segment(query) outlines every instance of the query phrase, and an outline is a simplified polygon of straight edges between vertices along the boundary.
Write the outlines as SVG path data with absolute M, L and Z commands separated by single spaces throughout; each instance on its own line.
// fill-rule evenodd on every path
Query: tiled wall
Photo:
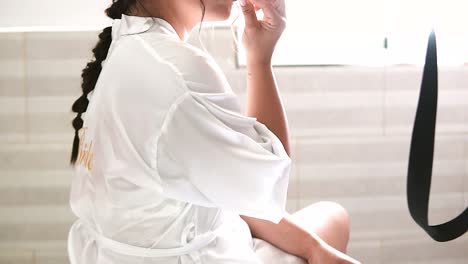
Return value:
M 406 202 L 406 175 L 410 136 L 421 77 L 421 67 L 400 66 L 396 67 L 294 67 L 274 68 L 278 85 L 284 102 L 290 127 L 293 165 L 289 192 L 288 209 L 291 213 L 312 203 L 323 200 L 334 200 L 347 208 L 351 216 L 351 239 L 348 253 L 364 263 L 399 264 L 408 263 L 459 264 L 468 262 L 468 236 L 446 243 L 433 242 L 412 220 L 408 213 Z M 2 33 L 0 37 L 0 264 L 67 263 L 65 238 L 74 217 L 68 208 L 68 189 L 72 173 L 68 164 L 72 138 L 70 105 L 80 93 L 80 72 L 90 57 L 90 51 L 97 38 L 97 32 L 71 32 L 37 33 Z M 441 68 L 435 171 L 432 186 L 430 224 L 436 224 L 451 219 L 462 211 L 468 202 L 468 67 Z M 236 68 L 232 36 L 229 29 L 204 29 L 201 40 L 223 69 L 234 91 L 245 101 L 245 68 Z

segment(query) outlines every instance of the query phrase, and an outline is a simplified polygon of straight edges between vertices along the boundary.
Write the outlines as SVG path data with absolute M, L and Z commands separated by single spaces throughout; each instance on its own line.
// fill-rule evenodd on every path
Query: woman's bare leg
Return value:
M 315 233 L 328 244 L 341 252 L 346 253 L 350 234 L 350 227 L 349 229 L 350 222 L 349 215 L 343 207 L 337 203 L 329 201 L 320 201 L 305 207 L 292 214 L 292 217 L 298 225 L 299 225 L 310 231 Z

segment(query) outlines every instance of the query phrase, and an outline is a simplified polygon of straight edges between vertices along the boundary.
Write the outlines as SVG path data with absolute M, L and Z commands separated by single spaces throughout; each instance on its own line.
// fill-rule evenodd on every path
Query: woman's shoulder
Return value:
M 191 44 L 169 36 L 161 34 L 139 34 L 136 39 L 146 51 L 152 60 L 165 64 L 171 67 L 176 74 L 184 81 L 189 89 L 196 92 L 208 93 L 227 92 L 232 92 L 231 88 L 222 70 L 212 56 L 207 52 Z

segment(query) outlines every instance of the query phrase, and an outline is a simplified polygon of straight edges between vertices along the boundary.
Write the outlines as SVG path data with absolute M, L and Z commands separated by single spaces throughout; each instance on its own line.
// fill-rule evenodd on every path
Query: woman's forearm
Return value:
M 252 236 L 262 239 L 290 254 L 292 254 L 302 258 L 308 260 L 316 247 L 318 246 L 320 239 L 315 233 L 310 233 L 303 228 L 293 222 L 289 214 L 281 220 L 278 224 L 265 220 L 242 215 L 240 216 L 248 225 L 252 233 Z
M 290 150 L 288 124 L 285 112 L 273 73 L 271 63 L 265 62 L 247 62 L 247 94 L 246 115 L 252 117 L 256 117 L 258 121 L 266 125 L 280 140 L 289 156 L 290 156 Z

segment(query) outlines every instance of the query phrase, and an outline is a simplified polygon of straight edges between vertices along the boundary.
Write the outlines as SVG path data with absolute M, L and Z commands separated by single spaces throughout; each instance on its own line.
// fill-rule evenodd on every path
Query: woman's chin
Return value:
M 205 20 L 208 21 L 214 22 L 215 21 L 224 21 L 228 19 L 229 19 L 232 10 L 232 6 L 226 7 L 228 6 L 224 6 L 220 7 L 214 12 L 208 15 L 207 15 Z

